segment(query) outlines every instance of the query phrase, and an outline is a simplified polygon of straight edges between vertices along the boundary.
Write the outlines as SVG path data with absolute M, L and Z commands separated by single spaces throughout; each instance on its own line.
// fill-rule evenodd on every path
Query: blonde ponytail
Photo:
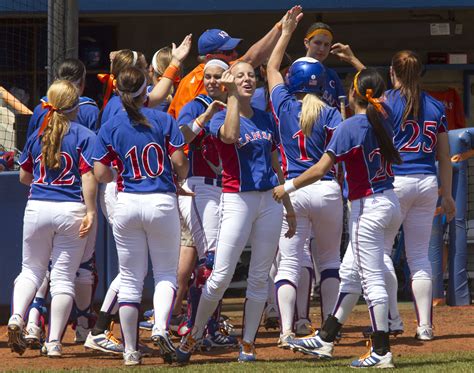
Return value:
M 47 94 L 51 112 L 49 115 L 49 119 L 41 135 L 42 151 L 43 161 L 47 168 L 52 169 L 59 169 L 61 166 L 61 149 L 62 141 L 69 128 L 70 123 L 66 113 L 73 111 L 77 106 L 79 98 L 77 89 L 72 82 L 64 80 L 56 80 L 50 87 Z
M 302 101 L 302 106 L 300 120 L 300 126 L 303 133 L 307 137 L 311 136 L 314 123 L 316 122 L 319 117 L 322 110 L 326 105 L 319 97 L 313 94 L 308 93 L 304 97 Z

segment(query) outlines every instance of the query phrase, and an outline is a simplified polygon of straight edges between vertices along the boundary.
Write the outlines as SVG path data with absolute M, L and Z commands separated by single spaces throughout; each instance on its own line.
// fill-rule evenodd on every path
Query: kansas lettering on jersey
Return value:
M 92 169 L 92 157 L 96 135 L 91 131 L 80 124 L 75 122 L 70 122 L 70 128 L 63 138 L 61 146 L 61 165 L 59 169 L 55 170 L 47 168 L 42 160 L 42 145 L 41 141 L 42 137 L 38 137 L 38 130 L 34 131 L 32 135 L 27 140 L 19 161 L 22 169 L 29 173 L 33 174 L 33 180 L 30 191 L 30 199 L 38 200 L 61 201 L 71 201 L 78 202 L 83 201 L 81 185 L 81 175 L 88 172 Z
M 393 174 L 391 170 L 391 165 L 386 162 L 381 155 L 379 146 L 374 131 L 365 114 L 357 114 L 352 117 L 342 122 L 335 131 L 327 147 L 327 152 L 332 153 L 336 158 L 336 162 L 344 161 L 346 173 L 345 177 L 348 185 L 350 200 L 356 200 L 389 189 L 393 189 Z M 392 136 L 392 130 L 390 121 L 386 121 L 384 125 L 389 135 Z
M 391 109 L 393 117 L 394 133 L 394 141 L 395 147 L 399 150 L 403 163 L 400 165 L 393 165 L 393 171 L 395 175 L 421 174 L 436 174 L 436 165 L 435 167 L 437 137 L 438 133 L 447 132 L 447 123 L 443 104 L 424 92 L 422 92 L 420 102 L 420 113 L 417 121 L 411 116 L 402 124 L 403 113 L 406 105 L 406 99 L 401 95 L 399 90 L 388 90 L 385 94 L 386 103 Z
M 285 85 L 279 84 L 272 89 L 271 96 L 271 101 L 274 112 L 279 124 L 278 128 L 280 133 L 281 145 L 280 149 L 284 167 L 283 171 L 286 177 L 291 178 L 295 178 L 320 160 L 331 137 L 338 124 L 342 121 L 341 115 L 337 109 L 327 106 L 323 108 L 318 119 L 314 124 L 312 129 L 312 133 L 310 137 L 306 137 L 303 133 L 300 127 L 299 120 L 301 113 L 302 103 L 289 93 Z M 334 172 L 332 171 L 322 179 L 329 180 L 334 179 Z
M 254 108 L 254 114 L 252 118 L 248 118 L 240 117 L 240 138 L 235 144 L 226 144 L 220 140 L 218 133 L 225 121 L 226 109 L 214 115 L 210 125 L 210 131 L 216 138 L 216 146 L 222 161 L 223 173 L 223 192 L 231 192 L 264 191 L 269 190 L 278 185 L 278 181 L 277 176 L 272 167 L 271 156 L 272 151 L 276 150 L 279 143 L 279 136 L 274 122 L 270 114 Z
M 74 121 L 78 123 L 95 132 L 99 110 L 95 101 L 87 97 L 79 97 L 79 108 L 76 120 Z M 28 125 L 27 136 L 28 137 L 37 129 L 41 126 L 44 117 L 48 110 L 42 108 L 42 104 L 38 104 L 35 108 L 31 117 Z M 46 96 L 41 99 L 41 101 L 48 102 L 47 98 Z
M 210 134 L 209 127 L 210 121 L 204 125 L 204 130 L 199 133 L 189 145 L 188 157 L 190 162 L 188 177 L 195 176 L 200 176 L 214 178 L 221 175 L 217 175 L 220 164 L 219 157 L 215 144 L 215 139 Z M 212 101 L 211 97 L 204 95 L 200 95 L 184 106 L 180 112 L 177 122 L 179 127 L 188 125 L 203 113 L 205 112 L 208 106 Z
M 143 125 L 133 125 L 126 113 L 119 113 L 113 117 L 102 126 L 98 134 L 93 156 L 94 161 L 98 161 L 109 167 L 113 162 L 118 168 L 117 186 L 118 192 L 141 193 L 156 193 L 177 192 L 173 181 L 170 157 L 174 151 L 184 145 L 184 137 L 171 116 L 153 109 L 145 108 L 141 110 L 151 125 L 151 128 Z
M 333 107 L 339 108 L 339 101 L 338 96 L 345 96 L 344 88 L 337 73 L 332 69 L 326 67 L 326 82 L 322 97 L 324 101 Z M 348 104 L 346 99 L 346 106 Z

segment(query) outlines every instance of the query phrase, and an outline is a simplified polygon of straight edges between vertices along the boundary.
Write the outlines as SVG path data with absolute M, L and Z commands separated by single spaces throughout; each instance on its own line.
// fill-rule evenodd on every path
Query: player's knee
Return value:
M 140 304 L 141 303 L 142 295 L 143 285 L 140 287 L 127 287 L 123 286 L 120 288 L 120 292 L 118 292 L 118 300 L 119 304 L 130 303 L 136 303 Z
M 412 281 L 415 280 L 432 280 L 432 270 L 430 265 L 429 267 L 419 268 L 413 271 L 412 277 Z
M 339 273 L 339 269 L 337 268 L 329 268 L 321 271 L 320 275 L 321 277 L 320 282 L 322 283 L 324 280 L 332 278 L 335 279 L 340 280 Z
M 23 267 L 21 272 L 17 277 L 15 280 L 15 284 L 19 279 L 27 279 L 34 283 L 34 284 L 36 288 L 40 288 L 46 275 L 46 269 L 30 267 Z
M 221 299 L 225 291 L 231 283 L 232 275 L 228 274 L 220 273 L 213 272 L 211 276 L 208 279 L 205 286 L 205 292 L 204 292 L 209 299 Z
M 62 279 L 56 279 L 52 278 L 51 280 L 50 287 L 51 296 L 53 297 L 60 294 L 64 294 L 69 295 L 74 298 L 75 296 L 75 287 L 74 282 Z
M 268 275 L 261 274 L 263 275 L 249 275 L 249 278 L 247 280 L 247 298 L 257 300 L 266 299 L 267 294 L 268 290 Z
M 118 274 L 109 286 L 109 290 L 113 291 L 116 293 L 118 293 L 120 288 L 121 278 L 120 274 Z
M 83 268 L 79 268 L 76 274 L 75 282 L 76 284 L 89 285 L 94 285 L 96 277 L 95 272 L 88 269 Z

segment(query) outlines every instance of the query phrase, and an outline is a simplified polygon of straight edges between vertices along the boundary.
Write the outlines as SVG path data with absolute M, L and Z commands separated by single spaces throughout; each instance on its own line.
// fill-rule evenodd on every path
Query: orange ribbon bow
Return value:
M 58 111 L 59 109 L 50 103 L 45 101 L 42 101 L 42 108 L 48 110 L 48 111 L 43 120 L 39 130 L 38 133 L 38 137 L 43 133 L 54 111 Z
M 382 114 L 386 119 L 387 115 L 387 114 L 382 105 L 383 100 L 382 100 L 378 98 L 373 98 L 373 90 L 371 89 L 366 89 L 366 93 L 365 96 L 361 94 L 357 83 L 359 75 L 362 70 L 361 70 L 359 71 L 358 71 L 354 78 L 353 84 L 356 94 L 363 99 L 365 99 L 374 106 L 376 110 Z
M 105 108 L 110 98 L 115 87 L 116 82 L 115 78 L 113 74 L 97 74 L 98 79 L 101 83 L 106 84 L 106 89 L 103 101 L 103 103 L 101 111 Z

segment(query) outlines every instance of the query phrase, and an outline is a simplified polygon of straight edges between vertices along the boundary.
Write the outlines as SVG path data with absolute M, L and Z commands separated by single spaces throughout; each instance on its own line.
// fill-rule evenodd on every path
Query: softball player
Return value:
M 79 103 L 77 87 L 68 81 L 58 80 L 52 84 L 48 91 L 48 102 L 43 105 L 49 110 L 40 127 L 28 139 L 20 159 L 21 168 L 19 181 L 32 187 L 25 212 L 23 238 L 23 252 L 22 271 L 15 281 L 13 294 L 12 315 L 8 324 L 8 343 L 12 351 L 23 354 L 26 347 L 23 332 L 25 314 L 37 290 L 41 286 L 48 268 L 48 263 L 51 257 L 51 293 L 52 297 L 48 340 L 45 344 L 45 353 L 50 357 L 60 357 L 62 353 L 61 339 L 64 332 L 73 303 L 75 292 L 74 280 L 84 254 L 86 242 L 85 236 L 92 230 L 96 216 L 96 206 L 95 202 L 97 185 L 92 172 L 91 159 L 95 136 L 90 130 L 72 120 L 76 117 Z
M 113 174 L 109 166 L 115 161 L 118 167 L 117 182 L 118 195 L 114 215 L 113 228 L 118 254 L 120 270 L 120 290 L 118 294 L 120 320 L 124 341 L 124 365 L 136 365 L 141 363 L 141 354 L 138 350 L 138 317 L 144 279 L 148 269 L 148 252 L 152 261 L 155 282 L 154 305 L 155 323 L 152 334 L 152 339 L 160 348 L 166 360 L 171 359 L 174 351 L 168 332 L 168 320 L 175 297 L 176 285 L 176 275 L 179 253 L 179 217 L 177 209 L 176 188 L 173 181 L 172 166 L 180 178 L 184 178 L 188 170 L 188 162 L 181 148 L 185 141 L 175 122 L 169 115 L 150 109 L 141 109 L 146 95 L 146 78 L 143 71 L 133 66 L 121 71 L 117 81 L 117 87 L 125 112 L 115 116 L 101 127 L 94 152 L 94 171 L 99 182 L 109 182 L 113 180 Z
M 195 197 L 179 195 L 179 203 L 180 211 L 186 225 L 190 229 L 197 253 L 193 255 L 184 253 L 183 258 L 189 262 L 184 264 L 180 260 L 180 268 L 188 268 L 186 279 L 189 280 L 189 270 L 195 269 L 196 255 L 200 263 L 212 270 L 214 254 L 219 226 L 219 207 L 222 189 L 221 164 L 217 150 L 209 130 L 209 123 L 213 116 L 225 106 L 227 93 L 221 89 L 220 80 L 223 72 L 230 67 L 222 60 L 209 60 L 204 67 L 204 85 L 208 95 L 200 95 L 182 108 L 177 122 L 189 146 L 188 156 L 190 163 L 188 178 L 182 187 L 195 193 Z M 188 307 L 189 311 L 188 328 L 193 325 L 203 285 L 211 271 L 198 268 L 194 281 L 189 290 Z M 208 339 L 212 346 L 220 346 L 229 347 L 237 344 L 237 338 L 221 334 L 218 329 L 218 320 L 214 317 L 208 326 Z M 181 300 L 186 290 L 185 286 L 182 292 Z
M 118 309 L 117 299 L 120 283 L 120 272 L 110 285 L 102 304 L 96 324 L 87 337 L 84 346 L 88 348 L 114 354 L 121 354 L 124 346 L 115 339 L 110 328 L 111 322 Z M 105 100 L 100 122 L 102 124 L 124 110 L 120 96 L 113 91 L 115 77 L 126 67 L 134 66 L 146 72 L 146 61 L 141 53 L 128 50 L 122 50 L 114 53 L 111 65 L 111 74 L 106 75 L 107 80 L 102 76 L 107 85 L 106 93 L 108 93 L 108 88 L 111 87 L 110 100 Z M 160 104 L 168 95 L 179 72 L 179 68 L 189 52 L 191 44 L 191 35 L 187 35 L 179 47 L 172 45 L 172 55 L 171 62 L 162 77 L 166 78 L 160 80 L 146 96 L 146 104 L 151 107 Z M 113 225 L 113 219 L 117 195 L 115 177 L 113 182 L 100 186 L 99 194 L 101 207 L 110 225 Z M 155 53 L 153 61 L 157 58 Z
M 391 169 L 391 163 L 401 164 L 401 159 L 392 142 L 392 125 L 390 120 L 385 120 L 388 114 L 378 99 L 384 92 L 384 82 L 375 70 L 367 69 L 356 74 L 349 96 L 349 102 L 356 115 L 341 123 L 333 134 L 326 151 L 319 162 L 297 178 L 286 181 L 285 186 L 276 187 L 273 194 L 277 200 L 288 193 L 323 178 L 335 163 L 341 161 L 345 163 L 346 175 L 352 207 L 349 225 L 350 229 L 351 249 L 347 251 L 340 269 L 341 283 L 339 296 L 334 313 L 327 318 L 321 329 L 312 336 L 288 341 L 290 348 L 321 357 L 331 358 L 335 339 L 343 324 L 354 306 L 353 297 L 345 299 L 347 295 L 360 294 L 360 284 L 369 308 L 373 331 L 373 344 L 370 353 L 352 362 L 351 367 L 393 367 L 392 355 L 390 351 L 388 317 L 388 296 L 385 288 L 384 275 L 384 247 L 389 244 L 387 237 L 388 232 L 399 226 L 401 218 L 398 200 L 393 190 L 393 175 Z
M 325 85 L 326 72 L 324 66 L 317 60 L 307 57 L 296 60 L 288 71 L 285 84 L 279 68 L 285 50 L 302 15 L 300 7 L 285 16 L 282 22 L 282 34 L 268 62 L 267 75 L 273 109 L 278 119 L 282 147 L 281 147 L 287 178 L 295 178 L 318 162 L 337 125 L 342 121 L 339 111 L 326 105 L 321 99 Z M 321 288 L 325 286 L 326 280 L 333 278 L 331 292 L 321 292 L 332 296 L 321 300 L 327 312 L 322 320 L 326 319 L 335 304 L 339 280 L 340 255 L 339 250 L 342 231 L 342 197 L 340 188 L 331 171 L 319 181 L 289 195 L 296 214 L 297 226 L 295 236 L 290 239 L 282 235 L 279 244 L 279 255 L 278 272 L 275 278 L 276 296 L 280 313 L 281 329 L 279 347 L 288 347 L 287 340 L 294 337 L 293 328 L 294 314 L 300 270 L 305 246 L 309 238 L 311 227 L 316 241 L 318 267 L 321 272 Z M 282 231 L 285 231 L 286 225 L 284 221 Z
M 392 109 L 394 120 L 394 142 L 403 160 L 403 164 L 394 166 L 393 171 L 395 175 L 394 187 L 400 202 L 402 216 L 406 254 L 411 276 L 411 284 L 418 325 L 415 337 L 420 340 L 428 341 L 433 339 L 432 322 L 432 288 L 431 265 L 428 254 L 428 250 L 433 218 L 438 197 L 438 186 L 435 163 L 438 159 L 441 188 L 441 207 L 446 216 L 448 223 L 454 216 L 456 206 L 451 194 L 452 176 L 452 167 L 450 158 L 446 119 L 443 104 L 434 99 L 420 89 L 420 81 L 423 68 L 419 58 L 413 51 L 400 51 L 393 56 L 390 72 L 394 89 L 386 92 L 386 102 Z M 397 283 L 392 261 L 386 260 L 389 271 L 386 276 L 393 280 L 388 283 L 391 319 L 401 324 L 401 320 L 397 307 Z M 398 231 L 398 227 L 389 233 L 393 242 Z M 392 254 L 390 246 L 386 255 Z
M 230 283 L 238 261 L 243 249 L 250 238 L 252 250 L 244 312 L 243 337 L 238 361 L 252 361 L 256 359 L 254 345 L 255 338 L 267 296 L 268 276 L 277 248 L 283 214 L 283 209 L 271 198 L 271 189 L 278 184 L 277 169 L 283 179 L 276 152 L 278 142 L 278 134 L 269 114 L 251 107 L 250 102 L 256 83 L 254 71 L 249 63 L 239 62 L 222 74 L 221 83 L 228 91 L 227 109 L 214 115 L 210 125 L 211 132 L 216 138 L 216 145 L 222 160 L 223 172 L 223 193 L 221 199 L 221 220 L 213 271 L 206 283 L 199 304 L 194 328 L 177 349 L 178 362 L 187 362 L 201 337 L 202 338 L 208 318 L 214 311 Z M 288 197 L 286 202 L 289 224 L 288 236 L 293 236 L 295 227 L 294 213 Z
M 75 332 L 75 343 L 84 343 L 90 329 L 95 321 L 91 311 L 91 304 L 97 277 L 94 254 L 97 228 L 97 219 L 87 237 L 86 248 L 75 281 L 76 287 L 73 314 L 75 318 L 73 325 Z M 40 347 L 43 338 L 45 299 L 47 295 L 49 286 L 49 275 L 47 275 L 37 293 L 28 313 L 28 320 L 25 339 L 31 347 Z M 75 84 L 81 96 L 84 90 L 86 71 L 84 64 L 79 59 L 66 59 L 59 66 L 56 74 L 58 79 L 66 80 Z M 95 102 L 90 98 L 80 96 L 76 122 L 94 131 L 99 111 Z M 40 104 L 35 108 L 34 113 L 30 121 L 28 130 L 30 134 L 39 127 L 48 111 Z M 43 97 L 41 102 L 48 102 L 47 97 Z

